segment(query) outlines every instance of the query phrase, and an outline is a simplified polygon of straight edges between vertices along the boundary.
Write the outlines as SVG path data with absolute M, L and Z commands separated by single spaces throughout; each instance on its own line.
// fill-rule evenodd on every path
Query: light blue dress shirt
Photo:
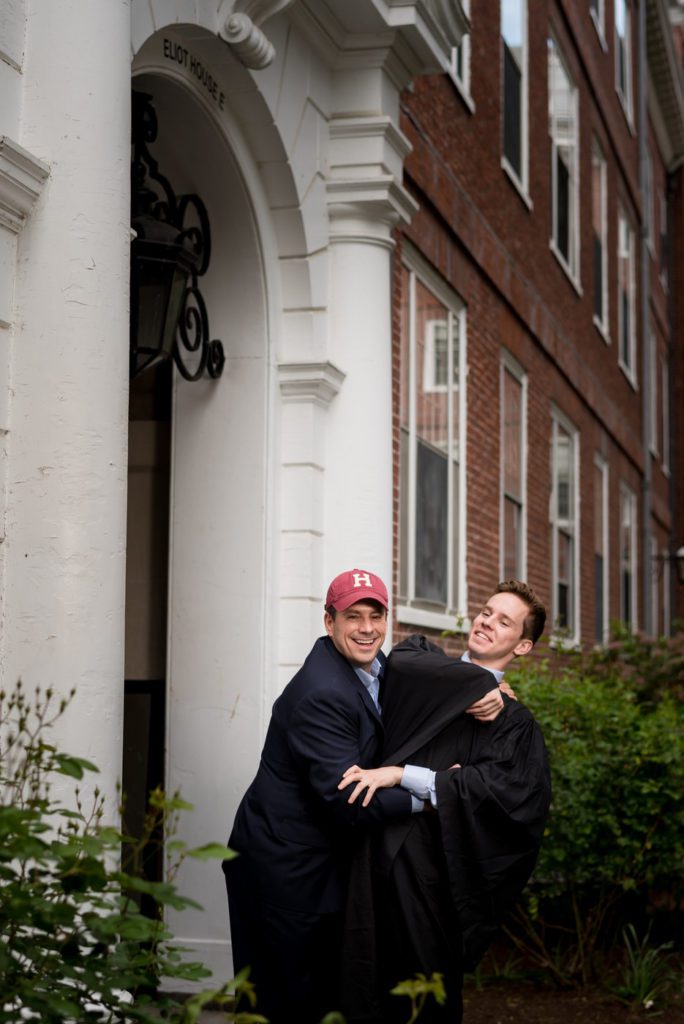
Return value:
M 354 671 L 367 690 L 379 713 L 381 713 L 381 708 L 379 702 L 379 675 L 381 667 L 379 659 L 375 658 L 371 666 L 371 671 L 369 672 L 359 667 L 355 667 Z M 416 813 L 423 810 L 423 799 L 414 794 L 409 786 L 404 786 L 402 781 L 402 787 L 408 789 L 411 795 L 411 805 L 412 813 Z

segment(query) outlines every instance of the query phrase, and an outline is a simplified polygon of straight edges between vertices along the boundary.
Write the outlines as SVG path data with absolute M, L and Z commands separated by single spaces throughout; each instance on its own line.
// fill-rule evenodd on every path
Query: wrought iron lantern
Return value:
M 171 357 L 185 380 L 198 381 L 205 373 L 215 379 L 221 376 L 226 361 L 222 342 L 210 339 L 207 310 L 197 280 L 206 273 L 211 255 L 210 227 L 206 209 L 199 196 L 192 194 L 176 196 L 167 178 L 162 175 L 147 146 L 157 138 L 157 119 L 149 94 L 133 92 L 132 226 L 134 234 L 131 246 L 131 306 L 130 367 L 131 379 Z

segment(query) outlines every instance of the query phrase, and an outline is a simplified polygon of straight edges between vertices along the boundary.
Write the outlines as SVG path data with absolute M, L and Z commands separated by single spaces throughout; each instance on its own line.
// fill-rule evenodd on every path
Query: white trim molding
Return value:
M 314 363 L 281 363 L 278 367 L 281 393 L 284 401 L 311 401 L 323 407 L 327 407 L 340 390 L 346 375 L 330 362 L 316 362 Z
M 49 167 L 7 136 L 0 136 L 0 224 L 16 234 L 20 232 L 50 172 Z

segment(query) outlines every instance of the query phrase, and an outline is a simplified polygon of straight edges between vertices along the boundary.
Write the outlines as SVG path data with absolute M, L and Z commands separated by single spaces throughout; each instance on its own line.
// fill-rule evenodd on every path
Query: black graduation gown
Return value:
M 487 671 L 449 657 L 422 637 L 412 637 L 396 646 L 388 661 L 383 698 L 385 741 L 382 764 L 418 764 L 436 770 L 437 811 L 417 814 L 365 836 L 356 853 L 348 900 L 343 967 L 343 1006 L 350 1022 L 387 1022 L 406 1019 L 406 1000 L 385 995 L 395 983 L 420 971 L 444 973 L 448 1003 L 441 1009 L 430 999 L 420 1020 L 460 1022 L 462 971 L 476 966 L 507 910 L 515 903 L 532 871 L 539 850 L 550 799 L 548 762 L 542 735 L 529 710 L 504 696 L 505 707 L 493 723 L 480 723 L 463 713 L 474 700 L 475 672 Z M 455 762 L 462 768 L 449 770 Z

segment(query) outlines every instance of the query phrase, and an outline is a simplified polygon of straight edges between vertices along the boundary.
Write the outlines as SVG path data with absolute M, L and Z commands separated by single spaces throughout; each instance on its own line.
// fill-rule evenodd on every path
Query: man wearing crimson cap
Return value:
M 327 591 L 324 619 L 326 635 L 317 640 L 305 662 L 275 702 L 257 774 L 239 806 L 229 844 L 240 856 L 224 863 L 229 899 L 234 967 L 236 972 L 249 965 L 256 989 L 259 1009 L 273 1024 L 317 1024 L 325 1012 L 338 1006 L 337 983 L 341 942 L 341 921 L 353 840 L 364 827 L 398 820 L 425 809 L 422 801 L 400 787 L 379 790 L 365 807 L 361 800 L 351 803 L 339 788 L 340 777 L 353 765 L 376 765 L 382 743 L 383 729 L 377 690 L 385 659 L 381 649 L 387 632 L 388 594 L 382 579 L 367 570 L 355 569 L 338 574 Z M 502 703 L 497 690 L 492 693 L 492 674 L 475 665 L 464 666 L 480 719 L 494 718 Z

